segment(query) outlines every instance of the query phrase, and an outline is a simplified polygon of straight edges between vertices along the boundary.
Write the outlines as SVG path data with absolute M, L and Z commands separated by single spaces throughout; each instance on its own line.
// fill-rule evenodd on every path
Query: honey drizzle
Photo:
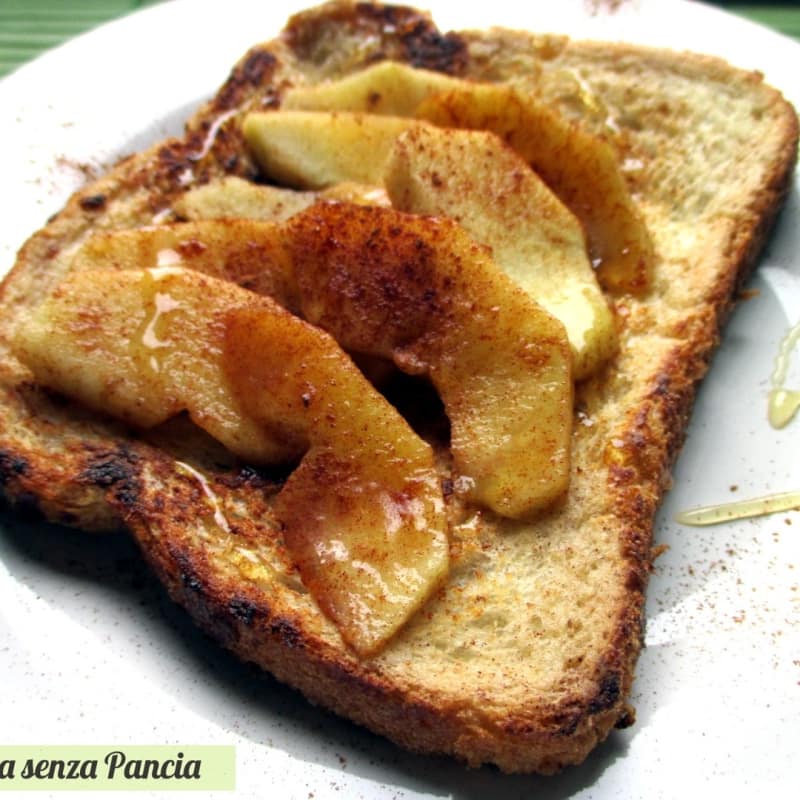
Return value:
M 787 425 L 800 407 L 800 391 L 788 389 L 784 385 L 787 377 L 791 354 L 800 339 L 800 321 L 788 331 L 781 343 L 772 376 L 772 389 L 769 394 L 768 405 L 768 419 L 773 428 L 780 429 Z
M 800 510 L 800 491 L 790 491 L 760 497 L 727 503 L 695 508 L 676 514 L 674 519 L 681 524 L 699 526 L 705 526 L 740 519 L 766 515 L 791 510 Z
M 175 461 L 177 471 L 187 476 L 192 478 L 199 484 L 213 517 L 214 522 L 218 528 L 228 535 L 231 532 L 229 523 L 222 510 L 220 499 L 211 487 L 210 483 L 203 474 L 184 462 L 180 461 Z
M 163 358 L 169 354 L 170 346 L 169 340 L 161 338 L 159 329 L 164 327 L 165 315 L 180 308 L 181 304 L 166 292 L 158 291 L 159 282 L 161 278 L 174 272 L 174 268 L 166 267 L 146 270 L 142 278 L 144 294 L 148 304 L 148 315 L 142 322 L 132 343 L 136 349 L 141 348 L 148 354 L 145 364 L 152 372 L 157 373 L 161 371 Z
M 237 113 L 237 109 L 231 109 L 218 116 L 212 123 L 208 131 L 200 150 L 189 154 L 188 158 L 193 161 L 198 161 L 205 157 L 210 151 L 216 139 L 220 129 L 225 122 Z
M 800 509 L 800 491 L 789 491 L 750 499 L 695 508 L 676 514 L 674 519 L 681 524 L 699 526 L 711 525 L 734 520 L 767 515 L 784 511 Z M 800 391 L 788 389 L 784 386 L 788 372 L 791 354 L 800 339 L 800 321 L 787 332 L 781 343 L 772 376 L 772 389 L 769 394 L 768 405 L 768 419 L 773 428 L 780 429 L 787 425 L 800 407 Z

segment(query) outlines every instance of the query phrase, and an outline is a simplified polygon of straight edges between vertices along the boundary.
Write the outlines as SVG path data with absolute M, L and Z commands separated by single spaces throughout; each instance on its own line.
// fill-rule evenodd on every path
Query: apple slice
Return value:
M 395 208 L 413 213 L 452 217 L 478 241 L 491 247 L 494 262 L 534 299 L 565 324 L 573 353 L 574 378 L 581 380 L 599 369 L 618 348 L 614 319 L 587 256 L 583 231 L 578 221 L 528 166 L 524 159 L 492 133 L 421 126 L 406 131 L 396 141 L 384 183 Z
M 292 311 L 298 308 L 292 264 L 284 245 L 282 230 L 276 222 L 249 219 L 215 219 L 98 233 L 87 239 L 74 255 L 70 265 L 71 271 L 187 268 L 229 281 L 263 295 L 267 295 Z
M 302 337 L 298 336 L 299 320 L 237 309 L 228 314 L 224 354 L 225 368 L 248 413 L 268 427 L 279 423 L 308 438 L 310 448 L 277 497 L 274 509 L 288 547 L 304 581 L 323 610 L 335 621 L 344 639 L 363 656 L 378 650 L 425 600 L 447 574 L 448 554 L 444 505 L 431 450 L 376 391 L 323 331 L 304 325 Z
M 494 84 L 466 84 L 461 88 L 431 96 L 417 107 L 415 115 L 443 127 L 487 130 L 496 133 L 525 159 L 583 224 L 587 235 L 590 255 L 601 282 L 606 289 L 618 292 L 642 293 L 649 288 L 654 254 L 651 238 L 620 171 L 614 150 L 607 142 L 591 134 L 575 123 L 568 122 L 550 107 L 508 85 Z
M 182 218 L 187 220 L 232 219 L 236 218 L 275 221 L 282 221 L 323 199 L 337 200 L 374 205 L 390 205 L 385 190 L 380 186 L 369 186 L 348 182 L 337 184 L 321 191 L 301 191 L 268 185 L 256 184 L 235 176 L 228 176 L 198 187 L 181 196 L 173 205 L 173 211 Z
M 456 468 L 471 487 L 470 497 L 505 516 L 527 517 L 564 496 L 569 484 L 572 395 L 571 354 L 564 327 L 511 281 L 492 261 L 486 248 L 478 245 L 453 221 L 406 214 L 385 208 L 321 204 L 297 215 L 287 222 L 287 238 L 305 318 L 328 331 L 348 350 L 391 358 L 399 368 L 412 374 L 427 375 L 439 392 L 451 424 L 451 446 Z
M 255 112 L 247 115 L 243 123 L 243 133 L 260 166 L 268 177 L 287 186 L 303 189 L 318 189 L 349 181 L 364 184 L 380 185 L 386 161 L 394 141 L 413 121 L 397 117 L 371 115 L 356 113 L 332 113 L 308 111 Z
M 434 71 L 411 67 L 403 63 L 385 60 L 343 78 L 314 85 L 291 88 L 284 95 L 280 108 L 298 110 L 351 111 L 396 116 L 413 116 L 416 109 L 428 96 L 464 86 L 465 81 Z
M 283 220 L 315 203 L 319 199 L 317 192 L 302 192 L 284 188 L 254 183 L 237 176 L 225 176 L 224 178 L 201 185 L 180 196 L 173 204 L 173 211 L 182 218 L 188 220 L 230 218 L 248 219 Z
M 275 463 L 299 458 L 304 442 L 283 429 L 269 430 L 248 416 L 222 373 L 223 316 L 231 306 L 254 304 L 282 315 L 289 313 L 268 298 L 261 298 L 227 283 L 196 273 L 171 267 L 149 270 L 72 272 L 48 299 L 36 309 L 15 334 L 15 349 L 21 361 L 33 371 L 36 381 L 76 399 L 90 407 L 141 428 L 153 427 L 183 411 L 199 426 L 240 457 L 249 461 Z

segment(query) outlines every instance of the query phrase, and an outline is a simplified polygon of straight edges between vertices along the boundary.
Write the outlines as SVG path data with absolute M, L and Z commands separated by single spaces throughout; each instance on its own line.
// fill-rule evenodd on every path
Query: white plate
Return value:
M 554 778 L 506 777 L 491 769 L 470 772 L 447 760 L 416 757 L 306 704 L 301 698 L 234 660 L 207 640 L 161 595 L 126 539 L 101 539 L 24 522 L 6 513 L 0 519 L 0 744 L 234 744 L 238 754 L 238 797 L 296 798 L 537 797 L 692 797 L 713 792 L 721 797 L 797 797 L 795 758 L 800 737 L 800 515 L 793 513 L 702 530 L 681 527 L 670 520 L 675 511 L 693 506 L 738 497 L 800 488 L 797 458 L 800 419 L 779 433 L 767 426 L 764 408 L 774 356 L 786 329 L 800 318 L 800 210 L 797 181 L 753 286 L 760 294 L 737 310 L 702 391 L 672 490 L 657 525 L 657 540 L 670 548 L 659 560 L 649 590 L 647 647 L 641 658 L 633 696 L 639 720 L 631 730 L 617 732 L 582 765 Z M 247 46 L 274 35 L 298 3 L 184 1 L 155 7 L 79 38 L 27 65 L 0 83 L 1 268 L 11 266 L 16 249 L 86 178 L 119 157 L 178 129 L 191 108 L 212 93 Z M 800 45 L 706 6 L 676 1 L 523 3 L 494 0 L 490 3 L 428 2 L 443 29 L 499 24 L 608 39 L 621 39 L 719 54 L 744 67 L 759 68 L 800 107 Z M 796 362 L 791 381 L 800 386 Z

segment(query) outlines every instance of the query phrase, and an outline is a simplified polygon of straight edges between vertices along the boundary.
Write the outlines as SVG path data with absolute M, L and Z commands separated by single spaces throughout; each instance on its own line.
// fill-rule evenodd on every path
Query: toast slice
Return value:
M 740 283 L 754 264 L 786 192 L 797 152 L 797 118 L 791 107 L 756 75 L 740 72 L 715 59 L 502 30 L 441 34 L 425 14 L 406 8 L 338 2 L 296 16 L 277 40 L 250 50 L 215 96 L 187 123 L 186 134 L 121 162 L 111 172 L 78 192 L 62 211 L 24 245 L 0 295 L 0 484 L 9 503 L 36 508 L 48 519 L 90 530 L 127 527 L 170 594 L 222 645 L 302 691 L 310 700 L 365 725 L 413 751 L 450 754 L 472 765 L 492 763 L 509 772 L 550 772 L 581 761 L 612 729 L 634 721 L 627 701 L 642 640 L 644 592 L 651 563 L 653 518 L 681 444 L 696 385 L 703 376 Z M 456 491 L 447 495 L 451 567 L 447 583 L 382 651 L 367 659 L 352 653 L 300 580 L 273 519 L 272 504 L 287 475 L 238 461 L 181 417 L 143 435 L 37 386 L 8 346 L 20 322 L 61 282 L 78 244 L 93 232 L 144 226 L 167 218 L 189 189 L 229 174 L 258 181 L 259 169 L 245 146 L 239 124 L 247 111 L 278 107 L 287 88 L 342 77 L 383 58 L 486 82 L 514 79 L 614 144 L 630 188 L 654 241 L 653 287 L 641 296 L 619 293 L 611 297 L 619 330 L 620 351 L 603 372 L 576 386 L 571 483 L 566 503 L 531 523 L 512 522 L 465 505 Z M 447 444 L 433 432 L 444 486 L 450 478 Z

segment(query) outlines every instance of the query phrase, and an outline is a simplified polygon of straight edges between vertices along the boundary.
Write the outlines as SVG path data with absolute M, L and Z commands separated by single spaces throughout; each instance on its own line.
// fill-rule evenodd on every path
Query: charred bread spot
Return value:
M 132 165 L 127 189 L 141 188 L 149 192 L 149 202 L 152 213 L 157 213 L 168 207 L 176 194 L 185 191 L 186 187 L 199 179 L 193 172 L 194 163 L 191 158 L 191 136 L 184 140 L 171 139 L 160 145 L 148 158 Z
M 138 476 L 138 456 L 124 444 L 114 451 L 102 451 L 90 454 L 87 465 L 77 478 L 81 483 L 107 490 L 109 499 L 123 512 L 132 510 L 138 504 L 141 492 Z
M 117 505 L 123 509 L 133 509 L 138 505 L 140 496 L 140 488 L 136 480 L 128 482 L 126 481 L 114 485 L 113 492 L 113 498 L 117 501 Z
M 12 452 L 5 450 L 0 450 L 0 486 L 4 487 L 21 476 L 24 476 L 29 470 L 29 465 L 26 459 Z
M 294 651 L 305 646 L 304 640 L 297 626 L 287 619 L 279 617 L 269 619 L 272 613 L 267 606 L 240 595 L 227 598 L 213 587 L 203 581 L 189 558 L 181 555 L 182 566 L 179 573 L 180 584 L 179 591 L 184 605 L 194 619 L 207 633 L 215 638 L 225 647 L 237 653 L 243 643 L 253 636 L 266 636 L 274 640 L 278 647 Z
M 228 609 L 233 617 L 247 626 L 251 626 L 256 616 L 259 612 L 258 607 L 252 602 L 245 598 L 238 597 L 231 600 L 228 604 Z
M 187 572 L 181 572 L 180 577 L 183 585 L 191 591 L 199 594 L 203 592 L 203 585 L 199 578 L 195 575 Z
M 159 171 L 167 180 L 171 184 L 178 184 L 182 175 L 192 167 L 192 160 L 187 152 L 187 147 L 184 143 L 172 142 L 162 147 L 158 152 L 158 165 Z
M 267 87 L 275 72 L 278 62 L 274 54 L 257 46 L 250 51 L 233 71 L 213 102 L 213 109 L 218 112 L 223 112 L 237 107 L 247 98 L 251 96 L 254 88 Z
M 278 640 L 279 644 L 289 649 L 296 649 L 304 647 L 305 643 L 302 634 L 298 629 L 290 620 L 279 618 L 270 622 L 269 627 L 270 634 Z
M 82 197 L 79 202 L 82 209 L 89 212 L 101 211 L 105 208 L 107 200 L 106 195 L 99 193 Z
M 544 717 L 543 721 L 545 730 L 554 736 L 567 738 L 572 736 L 576 731 L 581 721 L 584 717 L 584 712 L 580 709 L 567 708 L 566 710 L 556 713 Z M 524 732 L 529 733 L 533 731 L 533 727 L 529 726 Z M 514 730 L 515 735 L 521 732 L 518 730 Z
M 466 60 L 466 44 L 460 37 L 452 33 L 442 35 L 434 28 L 418 23 L 414 30 L 400 37 L 406 50 L 406 60 L 415 67 L 428 69 L 450 74 L 459 74 L 463 71 Z
M 204 584 L 190 557 L 186 554 L 182 552 L 174 552 L 173 556 L 177 570 L 177 576 L 182 587 L 184 587 L 194 594 L 200 595 L 204 595 Z
M 217 586 L 205 578 L 209 568 L 201 565 L 204 561 L 203 557 L 195 558 L 187 551 L 180 550 L 178 545 L 170 543 L 168 548 L 172 564 L 162 561 L 156 564 L 156 569 L 165 570 L 169 578 L 166 582 L 173 597 L 181 602 L 199 626 L 224 646 L 237 652 L 240 645 L 254 636 L 272 638 L 278 647 L 293 650 L 305 647 L 305 641 L 297 625 L 287 618 L 274 615 L 267 603 L 235 593 L 235 588 L 223 585 Z M 242 653 L 244 660 L 250 659 Z
M 626 706 L 623 710 L 623 712 L 616 722 L 614 726 L 617 729 L 624 729 L 630 727 L 636 723 L 636 716 L 635 709 L 630 706 Z
M 149 190 L 151 211 L 157 213 L 169 207 L 175 196 L 183 193 L 190 187 L 203 184 L 225 172 L 221 165 L 231 156 L 238 153 L 242 148 L 238 135 L 228 135 L 220 130 L 215 130 L 212 142 L 206 141 L 211 132 L 201 127 L 189 132 L 183 140 L 172 139 L 160 146 L 152 155 L 151 160 L 142 163 L 129 182 Z M 244 158 L 236 158 L 234 162 L 238 172 L 245 173 L 250 170 Z
M 98 454 L 80 476 L 82 481 L 105 488 L 109 487 L 118 482 L 132 479 L 134 473 L 129 453 L 123 452 L 104 453 Z
M 601 682 L 596 697 L 589 703 L 588 710 L 590 714 L 596 714 L 610 709 L 617 703 L 621 696 L 620 679 L 617 674 L 613 673 L 605 676 Z
M 237 642 L 240 640 L 243 620 L 233 614 L 231 608 L 218 600 L 199 576 L 190 569 L 179 572 L 180 586 L 172 586 L 171 594 L 178 599 L 200 628 L 224 647 L 235 650 Z

